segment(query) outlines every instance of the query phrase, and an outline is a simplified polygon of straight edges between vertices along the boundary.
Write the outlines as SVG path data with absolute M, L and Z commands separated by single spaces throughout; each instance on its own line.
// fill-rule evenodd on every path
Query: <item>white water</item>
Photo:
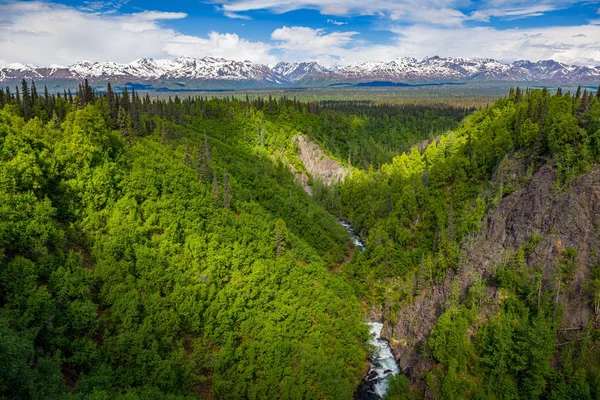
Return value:
M 354 246 L 358 248 L 361 252 L 365 250 L 365 246 L 360 237 L 356 234 L 352 225 L 344 220 L 338 219 L 339 223 L 352 235 L 352 238 Z
M 366 323 L 369 325 L 372 338 L 370 342 L 374 349 L 374 353 L 370 356 L 370 368 L 368 373 L 364 380 L 366 383 L 370 383 L 368 391 L 375 394 L 377 398 L 382 398 L 385 394 L 387 390 L 389 377 L 400 373 L 398 365 L 387 340 L 381 338 L 381 331 L 383 327 L 383 323 L 379 322 L 370 321 Z M 342 220 L 338 220 L 343 227 L 352 235 L 354 245 L 361 251 L 365 251 L 365 246 L 361 239 L 355 232 L 351 224 Z M 374 397 L 369 394 L 369 398 Z
M 383 324 L 379 322 L 369 322 L 370 332 L 373 337 L 370 342 L 376 350 L 370 359 L 371 366 L 370 367 L 369 376 L 372 376 L 371 372 L 374 371 L 377 375 L 371 379 L 375 381 L 375 392 L 379 397 L 383 397 L 387 390 L 389 377 L 400 373 L 398 365 L 387 340 L 381 338 L 381 331 L 383 327 Z

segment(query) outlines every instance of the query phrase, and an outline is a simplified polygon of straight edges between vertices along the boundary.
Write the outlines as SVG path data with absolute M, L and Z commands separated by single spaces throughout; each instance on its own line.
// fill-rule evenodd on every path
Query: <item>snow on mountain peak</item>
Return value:
M 409 57 L 400 57 L 389 61 L 356 63 L 351 65 L 329 69 L 314 61 L 306 62 L 281 62 L 272 67 L 247 61 L 237 61 L 216 57 L 195 58 L 190 56 L 181 56 L 174 59 L 162 59 L 140 58 L 126 64 L 111 62 L 96 62 L 83 60 L 67 67 L 55 65 L 42 68 L 28 64 L 11 64 L 0 69 L 0 81 L 26 79 L 80 79 L 85 78 L 107 80 L 147 81 L 164 80 L 190 80 L 254 82 L 258 84 L 298 84 L 309 82 L 337 82 L 387 80 L 398 82 L 432 82 L 480 80 L 519 81 L 575 81 L 596 82 L 600 81 L 600 66 L 581 66 L 569 65 L 551 60 L 533 62 L 525 60 L 514 61 L 511 65 L 487 58 L 441 57 L 437 55 L 419 60 Z

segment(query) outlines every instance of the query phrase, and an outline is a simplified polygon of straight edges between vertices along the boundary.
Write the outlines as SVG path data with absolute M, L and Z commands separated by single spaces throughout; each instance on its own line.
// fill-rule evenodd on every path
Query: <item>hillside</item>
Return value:
M 385 321 L 384 335 L 390 340 L 401 368 L 413 384 L 410 396 L 432 398 L 482 398 L 493 397 L 526 398 L 596 398 L 600 391 L 598 300 L 600 296 L 598 280 L 598 159 L 600 152 L 600 98 L 585 92 L 551 94 L 545 90 L 521 92 L 517 90 L 491 107 L 472 114 L 456 131 L 443 135 L 420 150 L 416 147 L 375 171 L 354 172 L 352 178 L 330 189 L 330 196 L 339 199 L 328 207 L 355 225 L 367 240 L 367 249 L 346 266 L 345 274 L 372 306 L 371 315 Z M 407 387 L 399 377 L 397 397 L 407 396 Z
M 600 394 L 598 228 L 599 214 L 600 96 L 583 89 L 573 93 L 515 89 L 491 106 L 476 111 L 442 104 L 386 104 L 363 101 L 300 102 L 290 98 L 222 99 L 204 97 L 157 99 L 131 91 L 96 93 L 85 80 L 74 95 L 38 94 L 36 86 L 23 81 L 19 94 L 4 90 L 0 99 L 0 363 L 9 367 L 0 377 L 0 395 L 9 398 L 211 398 L 352 399 L 368 371 L 369 335 L 365 320 L 380 321 L 404 375 L 390 376 L 388 398 L 593 398 Z M 341 226 L 335 218 L 350 222 L 366 243 L 364 248 Z

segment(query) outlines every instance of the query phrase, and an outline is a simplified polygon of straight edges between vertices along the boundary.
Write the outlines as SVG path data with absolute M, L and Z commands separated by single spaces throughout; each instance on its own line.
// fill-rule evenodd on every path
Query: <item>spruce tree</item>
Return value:
M 118 113 L 117 104 L 115 100 L 115 95 L 112 89 L 111 83 L 109 82 L 108 81 L 107 88 L 107 101 L 110 112 L 110 115 L 112 119 L 115 123 L 118 121 Z
M 213 192 L 213 196 L 218 200 L 220 196 L 219 197 L 220 193 L 219 188 L 217 175 L 215 171 L 213 169 L 212 173 L 213 179 L 213 186 L 212 190 Z
M 129 114 L 126 112 L 124 108 L 120 108 L 119 110 L 118 119 L 118 123 L 120 131 L 122 135 L 127 141 L 127 142 L 131 142 L 131 131 L 130 124 L 131 126 Z
M 24 120 L 29 120 L 32 115 L 32 106 L 31 97 L 28 86 L 27 81 L 23 78 L 21 85 L 22 90 L 21 95 L 22 100 L 21 103 L 21 107 Z
M 517 86 L 516 91 L 516 95 L 515 102 L 518 103 L 522 101 L 522 92 L 519 86 L 518 88 Z
M 206 177 L 206 170 L 208 169 L 208 165 L 206 157 L 205 143 L 202 139 L 198 143 L 197 153 L 196 160 L 196 169 L 197 175 L 199 180 L 204 181 Z
M 224 172 L 223 181 L 223 204 L 226 209 L 230 209 L 231 194 L 231 190 L 227 171 Z
M 580 101 L 579 107 L 577 108 L 576 113 L 577 118 L 581 120 L 582 119 L 584 114 L 588 107 L 588 94 L 587 89 L 584 91 Z
M 31 84 L 31 103 L 32 109 L 34 108 L 37 102 L 38 96 L 37 89 L 34 81 L 32 79 Z
M 123 90 L 122 95 L 120 101 L 120 106 L 125 109 L 125 111 L 129 112 L 130 108 L 129 95 L 126 85 Z
M 287 227 L 284 220 L 280 218 L 278 218 L 275 223 L 274 235 L 275 249 L 275 256 L 279 257 L 283 256 L 288 248 L 289 238 Z
M 164 122 L 162 123 L 161 124 L 161 143 L 165 148 L 167 141 L 167 130 Z

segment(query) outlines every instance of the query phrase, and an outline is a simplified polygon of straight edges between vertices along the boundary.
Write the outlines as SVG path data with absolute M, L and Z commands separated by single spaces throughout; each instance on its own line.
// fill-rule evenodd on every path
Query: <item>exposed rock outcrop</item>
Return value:
M 403 306 L 397 317 L 398 324 L 384 326 L 384 336 L 388 337 L 402 369 L 414 378 L 430 366 L 419 357 L 419 349 L 424 344 L 450 296 L 453 279 L 458 282 L 460 288 L 464 293 L 475 277 L 492 278 L 495 269 L 507 254 L 515 254 L 520 247 L 532 242 L 533 235 L 537 238 L 526 260 L 528 267 L 542 269 L 544 290 L 555 291 L 557 283 L 553 276 L 557 270 L 558 261 L 566 249 L 575 248 L 578 254 L 577 265 L 569 280 L 567 287 L 561 288 L 559 301 L 564 308 L 562 323 L 564 327 L 582 327 L 591 320 L 598 321 L 589 303 L 589 295 L 584 286 L 590 276 L 590 269 L 598 264 L 600 252 L 600 166 L 596 165 L 591 171 L 583 175 L 566 190 L 555 191 L 556 171 L 552 165 L 548 164 L 538 170 L 524 186 L 500 200 L 497 206 L 484 219 L 481 233 L 461 247 L 463 254 L 460 273 L 449 271 L 444 282 L 426 289 L 409 304 Z M 484 313 L 492 313 L 499 302 L 498 291 L 492 287 L 487 287 L 486 295 L 489 305 Z
M 306 135 L 299 135 L 293 138 L 297 142 L 298 148 L 298 157 L 303 163 L 307 171 L 313 178 L 322 181 L 325 185 L 330 185 L 341 182 L 345 178 L 347 171 L 341 164 L 324 153 L 319 145 L 309 140 Z

